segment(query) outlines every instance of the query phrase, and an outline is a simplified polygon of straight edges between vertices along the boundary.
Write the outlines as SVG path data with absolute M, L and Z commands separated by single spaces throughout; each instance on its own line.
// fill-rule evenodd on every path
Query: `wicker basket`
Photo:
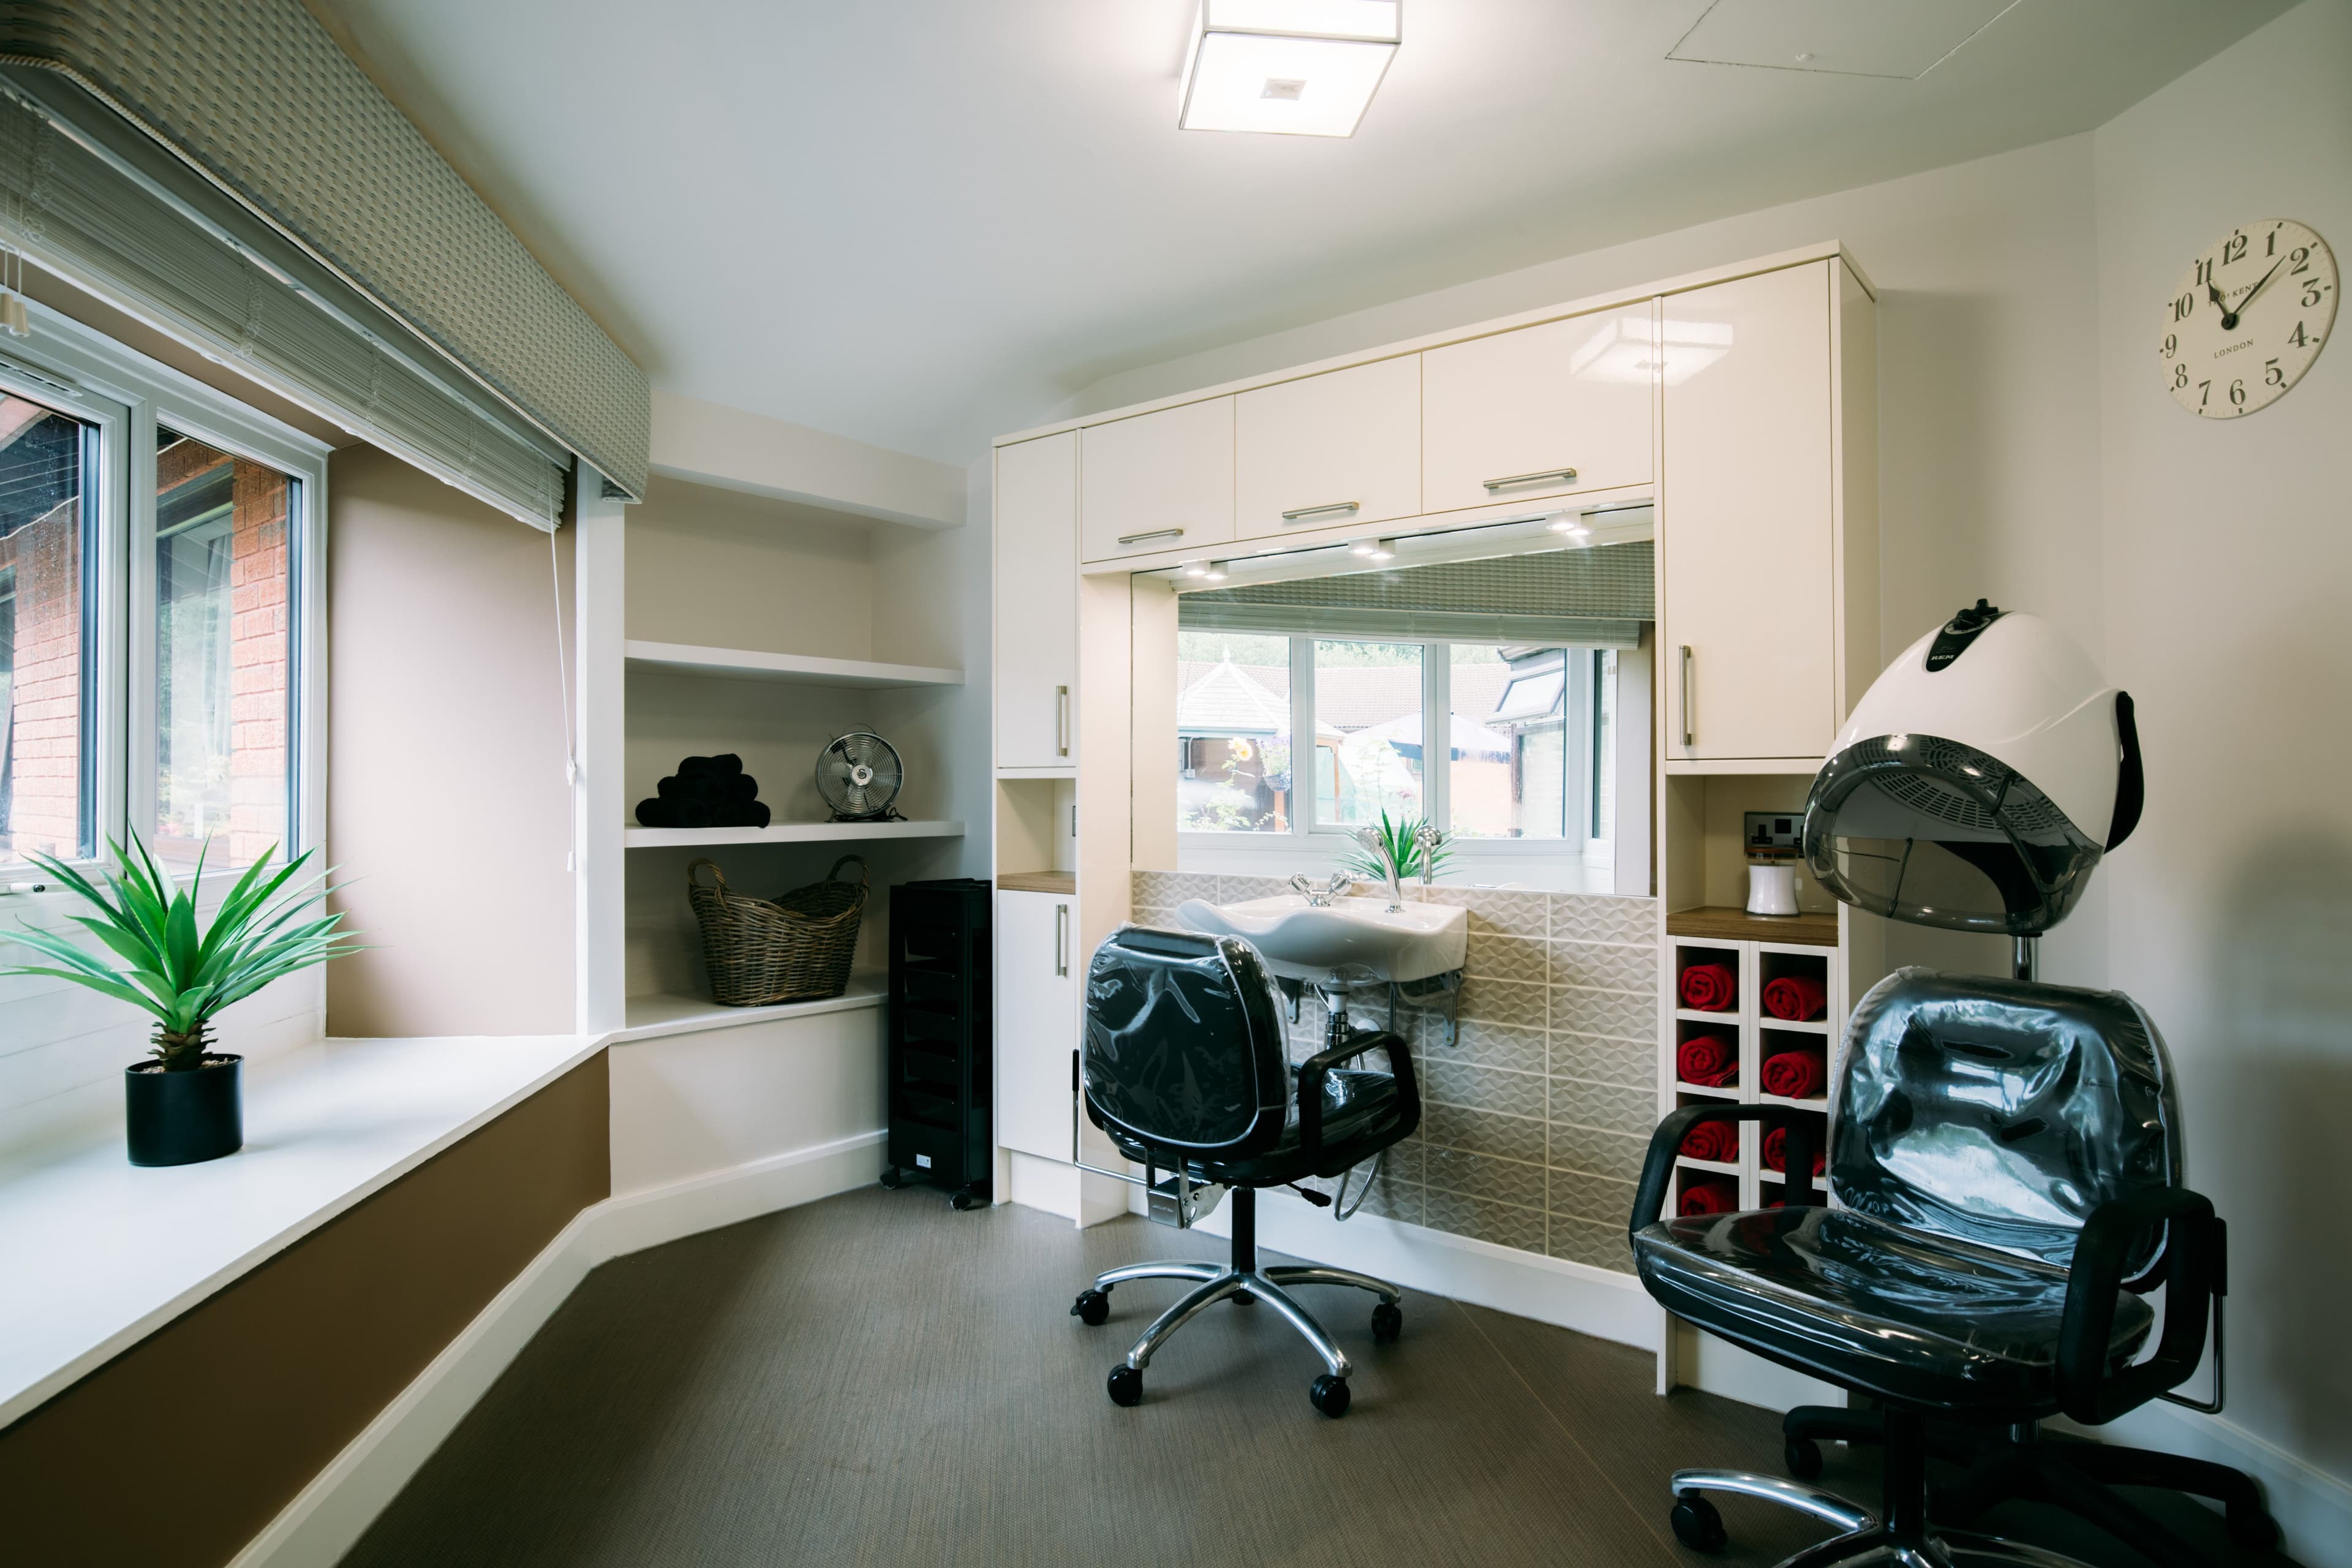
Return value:
M 839 996 L 845 991 L 869 887 L 868 871 L 862 857 L 852 855 L 836 861 L 825 880 L 795 889 L 771 902 L 730 892 L 716 862 L 699 858 L 689 866 L 688 897 L 698 922 L 713 999 L 722 1005 L 752 1006 Z M 843 868 L 853 861 L 860 866 L 860 879 L 853 884 L 839 879 Z M 698 873 L 708 867 L 714 885 L 702 885 Z

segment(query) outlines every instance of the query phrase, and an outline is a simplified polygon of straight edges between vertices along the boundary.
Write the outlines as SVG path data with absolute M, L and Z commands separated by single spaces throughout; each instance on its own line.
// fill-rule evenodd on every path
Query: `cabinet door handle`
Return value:
M 1351 513 L 1360 509 L 1360 502 L 1350 500 L 1284 510 L 1280 515 L 1284 521 L 1294 521 L 1330 514 Z
M 1069 753 L 1069 700 L 1070 689 L 1066 684 L 1055 688 L 1055 729 L 1057 754 L 1066 757 Z
M 1482 482 L 1483 488 L 1489 491 L 1549 479 L 1571 482 L 1577 479 L 1579 470 L 1571 467 L 1486 479 Z
M 1122 545 L 1131 545 L 1149 540 L 1162 538 L 1181 538 L 1185 531 L 1180 527 L 1171 527 L 1118 536 L 1117 542 Z
M 1069 972 L 1068 955 L 1069 908 L 1066 903 L 1057 903 L 1055 914 L 1055 973 L 1057 976 L 1066 976 Z
M 1693 679 L 1695 658 L 1693 648 L 1688 645 L 1682 645 L 1680 648 L 1681 710 L 1683 735 L 1682 742 L 1686 749 L 1695 746 L 1695 724 L 1693 717 Z

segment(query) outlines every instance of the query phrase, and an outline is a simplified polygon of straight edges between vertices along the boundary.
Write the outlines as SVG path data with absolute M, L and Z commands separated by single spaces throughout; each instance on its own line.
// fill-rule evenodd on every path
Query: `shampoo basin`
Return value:
M 1408 982 L 1462 969 L 1466 952 L 1466 909 L 1410 902 L 1391 912 L 1384 897 L 1341 898 L 1318 907 L 1295 893 L 1222 905 L 1190 900 L 1176 910 L 1178 922 L 1192 931 L 1240 937 L 1256 948 L 1277 976 L 1316 981 L 1343 967 L 1360 967 L 1391 982 Z

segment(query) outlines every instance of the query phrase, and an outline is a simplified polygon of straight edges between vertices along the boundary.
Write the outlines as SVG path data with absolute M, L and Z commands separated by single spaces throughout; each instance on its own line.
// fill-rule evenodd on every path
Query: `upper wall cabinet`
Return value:
M 1229 395 L 1093 426 L 1082 431 L 1081 479 L 1083 559 L 1089 561 L 1230 542 L 1234 536 L 1234 403 Z
M 1000 447 L 996 453 L 994 717 L 997 766 L 1006 770 L 1074 770 L 1077 645 L 1078 480 L 1079 435 L 1072 431 Z
M 1235 400 L 1235 507 L 1237 537 L 1250 539 L 1412 516 L 1422 511 L 1422 355 L 1410 354 L 1241 393 Z
M 1428 351 L 1423 356 L 1424 510 L 1434 512 L 1647 483 L 1653 478 L 1654 304 L 1643 303 L 1513 331 Z
M 1833 316 L 1840 263 L 1831 260 L 1805 264 L 1664 297 L 1664 471 L 1660 515 L 1666 670 L 1664 754 L 1668 762 L 1820 763 L 1843 711 L 1837 668 L 1843 601 L 1836 568 L 1837 505 Z

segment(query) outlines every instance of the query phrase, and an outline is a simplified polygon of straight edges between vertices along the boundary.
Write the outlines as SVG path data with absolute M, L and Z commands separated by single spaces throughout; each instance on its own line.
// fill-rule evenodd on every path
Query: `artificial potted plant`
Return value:
M 1427 882 L 1440 873 L 1454 857 L 1449 836 L 1428 824 L 1425 818 L 1401 816 L 1393 821 L 1383 809 L 1377 827 L 1367 826 L 1358 831 L 1351 848 L 1342 853 L 1340 868 L 1358 879 L 1386 883 L 1393 872 L 1399 883 L 1416 877 Z
M 299 919 L 329 893 L 323 874 L 289 889 L 288 885 L 311 858 L 308 851 L 272 873 L 275 845 L 245 870 L 203 931 L 196 913 L 204 856 L 184 889 L 153 859 L 134 832 L 135 858 L 110 840 L 118 872 L 101 874 L 101 886 L 55 858 L 33 853 L 32 863 L 98 911 L 71 918 L 111 952 L 111 960 L 54 933 L 25 928 L 4 938 L 45 954 L 57 965 L 7 967 L 0 974 L 45 976 L 67 981 L 141 1007 L 156 1019 L 150 1059 L 125 1068 L 126 1119 L 130 1163 L 150 1166 L 192 1163 L 232 1154 L 242 1145 L 241 1056 L 211 1050 L 211 1020 L 219 1011 L 282 976 L 355 950 L 339 914 Z

